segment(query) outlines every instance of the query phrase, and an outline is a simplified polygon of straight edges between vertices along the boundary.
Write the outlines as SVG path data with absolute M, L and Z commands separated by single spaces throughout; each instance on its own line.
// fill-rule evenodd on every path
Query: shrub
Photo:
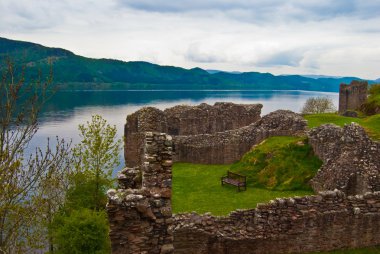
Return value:
M 336 108 L 333 103 L 331 98 L 327 97 L 312 97 L 308 98 L 303 107 L 301 111 L 302 114 L 311 114 L 328 113 L 335 112 Z
M 58 248 L 57 249 L 56 253 L 66 254 L 87 253 L 110 253 L 110 244 L 108 236 L 108 232 L 109 228 L 105 211 L 96 211 L 84 208 L 78 210 L 74 210 L 69 213 L 63 213 L 55 217 L 52 230 L 54 237 L 54 241 Z

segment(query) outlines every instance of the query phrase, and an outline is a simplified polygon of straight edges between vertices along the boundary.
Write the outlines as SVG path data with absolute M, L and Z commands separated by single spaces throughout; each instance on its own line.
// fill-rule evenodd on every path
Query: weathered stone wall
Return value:
M 316 175 L 311 181 L 311 185 L 315 191 L 340 189 L 347 194 L 363 194 L 367 192 L 380 191 L 380 143 L 371 140 L 362 127 L 357 124 L 353 123 L 342 128 L 331 124 L 323 125 L 317 128 L 312 129 L 308 134 L 309 142 L 313 148 L 315 153 L 323 160 L 323 165 L 318 171 Z
M 168 129 L 168 134 L 173 135 L 185 135 L 206 134 L 210 134 L 223 131 L 236 129 L 250 124 L 259 120 L 262 106 L 261 104 L 238 104 L 217 102 L 213 106 L 203 103 L 197 106 L 178 105 L 167 109 L 164 112 L 167 117 Z
M 167 133 L 168 128 L 167 123 L 166 116 L 163 111 L 153 107 L 145 107 L 140 110 L 132 114 L 127 116 L 127 122 L 124 128 L 124 153 L 125 161 L 127 166 L 132 167 L 141 165 L 143 158 L 142 159 L 144 140 L 145 136 L 145 132 L 150 131 L 165 133 Z
M 109 202 L 107 208 L 111 230 L 110 234 L 113 253 L 223 253 L 305 253 L 315 251 L 326 251 L 336 249 L 366 247 L 380 244 L 380 192 L 368 192 L 363 195 L 348 196 L 343 192 L 338 190 L 321 192 L 317 195 L 273 200 L 265 204 L 259 204 L 256 209 L 238 210 L 225 217 L 214 217 L 209 214 L 199 215 L 195 213 L 172 216 L 171 205 L 171 176 L 173 139 L 166 134 L 147 132 L 143 146 L 144 156 L 142 167 L 122 169 L 118 177 L 120 189 L 108 191 Z M 344 154 L 346 159 L 353 157 L 352 163 L 363 169 L 377 162 L 366 159 L 378 156 L 379 144 L 369 140 L 362 129 L 356 125 L 350 125 L 343 128 L 327 125 L 310 131 L 309 138 L 316 152 L 327 164 Z M 255 129 L 263 129 L 263 133 L 272 133 L 277 135 L 289 130 L 285 126 L 303 126 L 304 122 L 291 120 L 286 117 L 289 112 L 278 111 L 268 118 L 264 117 Z M 279 119 L 283 116 L 284 125 L 272 119 Z M 328 169 L 333 174 L 341 174 L 333 168 Z M 353 151 L 355 145 L 359 152 Z M 361 154 L 365 157 L 354 157 Z M 252 134 L 248 130 L 247 137 Z M 328 181 L 327 177 L 320 181 Z M 358 161 L 364 164 L 354 164 Z M 366 146 L 366 150 L 360 150 Z
M 213 106 L 203 103 L 197 106 L 189 106 L 181 105 L 170 108 L 164 111 L 151 107 L 146 107 L 128 116 L 124 131 L 125 138 L 124 153 L 126 165 L 131 167 L 140 165 L 142 161 L 141 157 L 144 138 L 144 132 L 151 131 L 167 133 L 170 135 L 183 135 L 208 134 L 235 129 L 248 125 L 259 120 L 262 106 L 261 104 L 253 104 L 249 105 L 228 103 L 215 103 Z
M 210 215 L 184 214 L 175 216 L 174 231 L 174 243 L 175 253 L 198 254 L 205 253 L 223 253 L 227 254 L 240 253 L 304 253 L 316 251 L 326 251 L 336 249 L 354 248 L 377 245 L 380 243 L 380 192 L 368 193 L 363 196 L 352 196 L 346 197 L 344 193 L 339 191 L 328 191 L 313 196 L 277 199 L 266 204 L 259 205 L 256 209 L 236 211 L 227 217 L 214 217 Z
M 144 149 L 144 162 L 141 168 L 127 168 L 121 171 L 118 176 L 120 190 L 108 190 L 109 201 L 107 205 L 107 209 L 110 225 L 110 236 L 112 247 L 112 253 L 122 254 L 147 253 L 173 253 L 173 235 L 171 230 L 173 221 L 171 207 L 171 177 L 172 155 L 172 141 L 171 137 L 165 134 L 153 133 L 146 133 Z
M 247 126 L 237 129 L 223 132 L 219 132 L 212 134 L 206 134 L 183 136 L 174 136 L 175 161 L 209 164 L 228 164 L 238 160 L 256 144 L 271 136 L 297 135 L 304 134 L 306 129 L 307 123 L 300 115 L 287 110 L 278 110 L 267 115 L 258 121 Z
M 360 109 L 360 107 L 366 100 L 367 96 L 367 92 L 368 82 L 366 81 L 359 81 L 353 80 L 349 85 L 345 84 L 341 84 L 340 86 L 339 99 L 339 113 L 343 114 L 344 113 L 348 110 L 356 110 Z

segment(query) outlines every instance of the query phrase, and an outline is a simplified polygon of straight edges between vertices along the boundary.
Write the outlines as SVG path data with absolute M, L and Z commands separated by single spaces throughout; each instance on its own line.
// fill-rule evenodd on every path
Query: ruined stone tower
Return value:
M 345 84 L 341 84 L 340 86 L 339 99 L 339 113 L 342 114 L 346 112 L 348 110 L 358 110 L 363 103 L 364 103 L 367 97 L 367 92 L 368 82 L 366 81 L 361 81 L 353 80 L 349 85 Z
M 171 187 L 172 175 L 171 171 L 172 161 L 172 141 L 171 136 L 161 133 L 146 132 L 145 137 L 143 165 L 140 167 L 123 169 L 118 176 L 119 186 L 119 190 L 108 190 L 109 201 L 107 205 L 107 211 L 109 218 L 111 232 L 110 236 L 112 244 L 112 253 L 117 254 L 142 253 L 150 254 L 169 253 L 173 253 L 173 235 L 171 227 L 173 223 L 171 205 Z

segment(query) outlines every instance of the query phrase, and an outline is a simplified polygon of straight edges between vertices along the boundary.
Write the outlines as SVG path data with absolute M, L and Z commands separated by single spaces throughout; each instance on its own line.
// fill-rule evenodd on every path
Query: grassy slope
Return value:
M 293 137 L 271 137 L 266 140 L 249 152 L 244 155 L 242 159 L 231 166 L 231 170 L 247 176 L 248 182 L 248 186 L 277 190 L 310 190 L 308 182 L 315 174 L 322 164 L 322 162 L 313 152 L 311 146 L 308 145 L 305 138 Z
M 226 185 L 222 187 L 220 183 L 220 179 L 226 172 L 231 165 L 201 165 L 186 163 L 175 163 L 173 167 L 173 194 L 172 198 L 173 212 L 175 213 L 195 211 L 199 213 L 203 213 L 210 212 L 214 215 L 226 215 L 233 210 L 240 209 L 255 208 L 258 203 L 267 202 L 277 197 L 301 196 L 311 194 L 311 191 L 273 191 L 262 189 L 249 187 L 247 191 L 237 192 L 236 187 Z
M 308 122 L 308 126 L 311 128 L 316 127 L 323 124 L 331 123 L 335 124 L 339 126 L 343 126 L 352 122 L 356 122 L 365 128 L 367 132 L 372 138 L 376 140 L 380 140 L 380 114 L 379 114 L 364 118 L 358 118 L 346 117 L 335 114 L 315 114 L 313 115 L 305 115 L 304 117 Z

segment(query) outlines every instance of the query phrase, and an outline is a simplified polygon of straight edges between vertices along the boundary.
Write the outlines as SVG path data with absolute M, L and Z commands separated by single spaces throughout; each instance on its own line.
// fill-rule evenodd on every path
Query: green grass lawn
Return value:
M 274 191 L 252 187 L 248 186 L 247 191 L 236 192 L 236 187 L 227 185 L 221 186 L 220 179 L 229 169 L 231 165 L 204 165 L 185 163 L 175 163 L 173 167 L 173 186 L 172 205 L 174 213 L 189 212 L 195 211 L 202 214 L 210 211 L 213 215 L 228 215 L 232 210 L 241 209 L 255 208 L 258 203 L 263 203 L 278 197 L 303 196 L 313 194 L 313 191 Z
M 323 124 L 330 123 L 335 124 L 339 126 L 343 126 L 352 122 L 356 122 L 365 128 L 370 137 L 376 140 L 380 140 L 380 114 L 374 115 L 369 117 L 361 118 L 344 117 L 337 114 L 329 113 L 324 114 L 319 114 L 305 115 L 304 117 L 308 122 L 308 126 L 311 128 L 319 126 Z

